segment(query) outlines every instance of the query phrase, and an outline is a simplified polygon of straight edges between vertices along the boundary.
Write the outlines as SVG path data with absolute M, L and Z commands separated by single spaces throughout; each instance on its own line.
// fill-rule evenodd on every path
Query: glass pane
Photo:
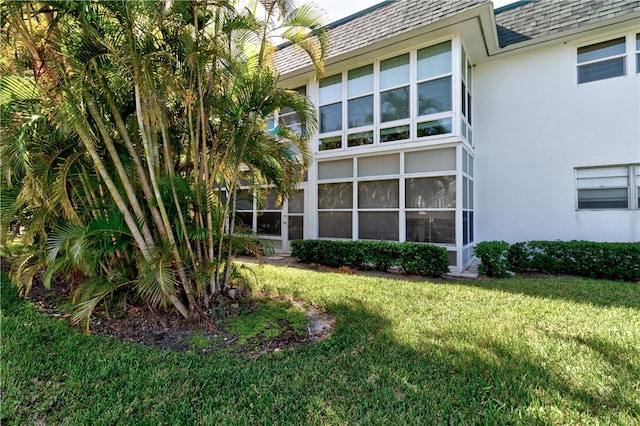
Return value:
M 584 65 L 578 67 L 578 83 L 583 83 L 622 76 L 625 74 L 625 57 L 608 60 Z
M 418 80 L 422 80 L 451 72 L 451 42 L 447 41 L 437 45 L 418 50 L 417 57 L 417 68 Z
M 272 235 L 281 235 L 281 212 L 265 212 L 261 213 L 257 216 L 257 232 L 261 234 Z
M 253 198 L 251 193 L 247 190 L 239 190 L 236 194 L 236 210 L 253 210 Z
M 319 224 L 319 237 L 324 238 L 352 238 L 352 212 L 319 212 L 318 214 Z
M 347 178 L 353 176 L 353 162 L 350 158 L 345 160 L 331 161 L 318 163 L 318 179 L 326 179 Z
M 578 63 L 582 63 L 606 58 L 612 56 L 625 54 L 625 37 L 616 39 L 584 47 L 578 48 Z
M 373 144 L 373 131 L 369 131 L 367 132 L 361 132 L 350 134 L 347 136 L 348 142 L 348 147 L 353 147 Z
M 348 127 L 351 128 L 364 126 L 373 124 L 373 95 L 363 97 L 354 99 L 348 101 Z
M 447 251 L 447 254 L 450 266 L 457 266 L 457 252 L 455 251 Z
M 461 103 L 462 115 L 465 116 L 466 116 L 466 86 L 463 80 L 461 83 Z
M 342 99 L 342 78 L 341 74 L 337 74 L 320 80 L 319 89 L 319 101 L 320 105 L 339 101 Z
M 469 209 L 473 209 L 474 207 L 474 181 L 470 180 L 469 181 Z
M 456 181 L 455 176 L 441 176 L 437 177 L 423 178 L 406 179 L 406 198 L 405 202 L 407 208 L 455 208 L 456 202 Z
M 608 167 L 584 169 L 577 169 L 577 187 L 581 189 L 584 188 L 619 188 L 628 186 L 628 167 L 624 166 L 617 167 Z
M 467 211 L 463 211 L 463 245 L 467 245 L 469 242 L 469 238 L 468 234 L 469 230 L 469 212 Z
M 291 197 L 288 201 L 288 213 L 304 213 L 304 190 L 298 190 L 293 193 Z
M 280 210 L 281 206 L 278 203 L 278 196 L 276 191 L 272 189 L 261 188 L 260 190 L 259 188 L 256 195 L 257 207 L 258 210 Z
M 578 192 L 578 209 L 603 209 L 607 208 L 614 209 L 624 209 L 628 208 L 628 193 L 627 189 L 580 189 Z
M 418 85 L 418 107 L 419 115 L 424 115 L 447 111 L 451 111 L 451 77 L 439 79 L 422 83 Z
M 370 239 L 377 240 L 398 241 L 399 239 L 399 216 L 398 212 L 359 212 L 359 239 Z
M 472 85 L 473 81 L 472 72 L 473 69 L 470 63 L 467 66 L 467 79 L 466 79 L 468 86 L 469 92 L 472 92 Z
M 358 176 L 362 177 L 369 176 L 376 176 L 396 174 L 400 174 L 399 159 L 399 154 L 388 155 L 371 157 L 358 158 Z
M 391 121 L 408 118 L 409 116 L 409 87 L 403 87 L 401 88 L 380 93 L 380 98 L 381 118 L 382 122 L 386 122 Z
M 238 231 L 237 227 L 242 227 L 247 228 L 251 230 L 253 229 L 253 213 L 251 212 L 236 212 L 235 220 L 236 224 L 236 231 Z
M 474 213 L 475 212 L 471 211 L 469 213 L 469 241 L 470 243 L 474 242 Z
M 279 125 L 283 127 L 287 127 L 292 130 L 295 134 L 301 135 L 302 131 L 302 127 L 301 125 L 299 116 L 293 111 L 286 113 L 283 111 L 279 117 Z
M 401 126 L 385 129 L 380 130 L 380 142 L 391 142 L 393 141 L 409 139 L 410 135 L 410 130 L 408 125 L 404 126 Z
M 382 180 L 380 181 L 366 181 L 358 183 L 358 204 L 359 208 L 399 208 L 399 180 Z
M 366 66 L 355 69 L 348 72 L 348 97 L 353 97 L 373 92 L 373 65 Z
M 448 148 L 444 149 L 440 149 L 412 152 L 405 153 L 405 173 L 431 172 L 456 170 L 456 155 L 455 148 Z
M 353 207 L 353 184 L 350 182 L 344 182 L 342 183 L 320 184 L 318 186 L 318 209 L 348 209 Z
M 452 133 L 452 119 L 450 118 L 445 119 L 430 121 L 422 123 L 418 123 L 417 128 L 417 137 L 423 137 Z
M 338 149 L 342 147 L 342 137 L 340 136 L 334 136 L 332 137 L 324 138 L 320 139 L 319 144 L 319 150 L 322 151 L 336 149 Z
M 470 93 L 468 91 L 467 93 L 467 103 L 466 101 L 468 111 L 467 115 L 467 119 L 470 125 L 471 125 L 472 121 L 472 98 Z
M 468 194 L 469 187 L 468 183 L 468 179 L 465 177 L 463 177 L 463 192 L 462 196 L 463 200 L 463 209 L 468 209 L 469 207 Z
M 398 86 L 409 82 L 409 74 L 410 70 L 409 65 L 409 53 L 397 57 L 385 60 L 380 63 L 380 89 L 384 90 L 388 88 Z
M 448 244 L 455 244 L 455 212 L 450 212 L 406 212 L 406 241 Z
M 468 151 L 463 149 L 462 162 L 462 168 L 463 172 L 468 174 L 469 172 L 468 160 L 469 156 Z
M 342 103 L 337 103 L 335 104 L 320 107 L 320 133 L 325 133 L 340 130 L 342 129 Z
M 636 57 L 636 72 L 639 73 L 640 73 L 640 54 L 637 54 Z
M 638 34 L 636 34 L 636 51 L 640 51 L 640 33 Z
M 288 235 L 288 239 L 291 241 L 301 239 L 303 239 L 303 222 L 304 224 L 303 216 L 289 216 Z

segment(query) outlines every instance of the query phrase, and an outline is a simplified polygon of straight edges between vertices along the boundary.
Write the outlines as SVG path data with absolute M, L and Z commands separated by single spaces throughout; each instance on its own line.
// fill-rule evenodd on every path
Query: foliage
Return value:
M 330 273 L 265 265 L 255 268 L 260 289 L 309 301 L 334 314 L 337 326 L 329 338 L 321 342 L 250 359 L 219 351 L 176 353 L 94 336 L 84 336 L 68 328 L 66 322 L 36 313 L 31 309 L 2 313 L 0 424 L 6 425 L 43 424 L 205 424 L 228 425 L 251 424 L 548 424 L 581 425 L 610 424 L 631 425 L 640 422 L 638 378 L 640 374 L 640 285 L 569 277 L 433 282 Z
M 537 271 L 553 274 L 566 274 L 601 279 L 635 281 L 640 280 L 640 243 L 605 243 L 582 241 L 531 241 L 512 244 L 507 251 L 507 257 L 510 264 L 516 272 Z
M 321 72 L 326 40 L 321 15 L 313 8 L 283 1 L 220 2 L 151 1 L 147 2 L 107 1 L 60 2 L 31 0 L 2 2 L 0 121 L 3 138 L 0 154 L 0 245 L 19 234 L 30 250 L 14 270 L 24 292 L 29 291 L 35 272 L 44 265 L 46 282 L 56 273 L 83 275 L 85 280 L 77 283 L 75 320 L 86 323 L 93 309 L 105 298 L 118 292 L 132 293 L 156 307 L 170 306 L 187 318 L 196 321 L 210 302 L 227 290 L 233 273 L 230 260 L 235 253 L 258 251 L 255 235 L 236 231 L 234 201 L 239 189 L 273 188 L 279 198 L 287 198 L 303 178 L 309 159 L 307 140 L 316 127 L 313 107 L 307 98 L 279 86 L 277 73 L 270 67 L 275 35 L 299 46 L 310 55 L 317 70 Z M 267 132 L 267 121 L 284 109 L 297 113 L 302 130 L 300 135 L 283 126 L 276 135 Z
M 438 277 L 449 272 L 449 262 L 446 249 L 442 247 L 432 245 L 407 242 L 398 244 L 398 249 L 400 256 L 397 264 L 401 269 L 407 273 L 432 277 Z
M 0 269 L 0 308 L 5 314 L 12 311 L 18 306 L 25 303 L 19 296 L 19 294 L 17 286 L 13 284 L 6 272 Z
M 474 248 L 474 255 L 482 261 L 478 268 L 479 273 L 487 276 L 499 278 L 504 278 L 509 276 L 509 270 L 510 266 L 506 256 L 509 245 L 507 242 L 501 241 L 485 241 L 477 244 Z
M 508 269 L 520 273 L 530 271 L 552 274 L 565 274 L 593 278 L 626 281 L 636 281 L 640 279 L 640 243 L 610 243 L 579 241 L 532 241 L 515 243 L 511 245 L 502 241 L 488 241 L 477 244 L 475 248 L 475 255 L 480 258 L 482 263 L 479 268 L 479 272 L 488 276 L 497 277 L 506 277 Z
M 423 276 L 438 277 L 448 272 L 449 264 L 446 249 L 433 245 L 408 242 L 402 243 L 396 243 L 380 241 L 295 240 L 291 243 L 292 255 L 303 262 L 320 264 L 333 267 L 339 267 L 346 266 L 362 270 L 373 269 L 381 271 L 386 271 L 393 267 L 399 267 L 403 272 Z

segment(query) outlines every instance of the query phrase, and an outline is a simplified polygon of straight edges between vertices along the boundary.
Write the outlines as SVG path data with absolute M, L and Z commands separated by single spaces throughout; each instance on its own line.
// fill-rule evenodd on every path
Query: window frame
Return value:
M 606 36 L 587 40 L 573 44 L 574 72 L 574 82 L 575 86 L 582 86 L 603 81 L 615 80 L 640 74 L 640 38 L 640 34 L 635 28 L 631 31 L 610 33 Z M 611 60 L 622 57 L 624 70 L 622 74 L 614 76 L 602 78 L 581 82 L 579 78 L 579 67 Z M 624 43 L 624 47 L 623 52 L 605 57 L 579 62 L 580 49 L 616 40 L 621 38 Z
M 340 76 L 342 97 L 340 101 L 320 102 L 320 96 L 322 80 L 317 83 L 317 108 L 319 127 L 314 152 L 323 155 L 371 147 L 378 147 L 417 142 L 458 135 L 460 123 L 459 87 L 462 77 L 457 70 L 459 51 L 464 49 L 458 35 L 435 40 L 428 44 L 404 51 L 396 52 L 382 56 L 375 60 L 360 63 L 336 73 L 331 73 L 327 78 L 336 78 Z M 436 81 L 440 79 L 449 79 L 450 101 L 449 110 L 420 115 L 418 109 L 419 89 L 421 84 Z M 447 72 L 433 74 L 418 80 L 418 52 L 443 44 L 448 44 L 450 59 Z M 382 111 L 382 98 L 385 93 L 407 87 L 408 95 L 408 117 L 383 122 Z M 406 82 L 390 85 L 382 90 L 381 67 L 385 61 L 408 56 L 408 78 Z M 369 95 L 373 96 L 373 123 L 355 127 L 349 127 L 349 102 Z M 349 73 L 370 66 L 373 71 L 373 91 L 350 96 L 349 91 Z M 329 132 L 322 132 L 321 109 L 338 102 L 341 104 L 341 129 Z M 423 135 L 419 137 L 419 126 Z
M 640 210 L 640 182 L 638 182 L 638 176 L 640 176 L 640 163 L 636 164 L 624 164 L 604 165 L 580 167 L 575 167 L 574 172 L 575 198 L 575 211 L 631 211 Z M 627 195 L 627 207 L 580 207 L 580 190 L 596 190 L 598 189 L 608 189 L 615 190 L 626 189 Z M 612 169 L 615 168 L 626 168 L 626 176 L 627 182 L 626 186 L 614 185 L 603 188 L 603 185 L 590 187 L 581 187 L 580 182 L 579 171 Z
M 576 80 L 579 85 L 591 83 L 604 80 L 608 80 L 626 76 L 628 70 L 627 57 L 627 36 L 617 36 L 600 41 L 583 45 L 576 48 Z M 613 61 L 621 58 L 623 67 L 621 74 L 608 77 L 598 78 L 586 81 L 580 81 L 580 70 L 582 68 L 597 64 L 602 64 Z M 622 40 L 622 53 L 611 54 L 604 57 L 598 57 L 594 59 L 589 59 L 580 61 L 580 50 L 583 49 L 617 41 L 618 40 Z M 602 49 L 606 49 L 606 47 L 602 47 L 604 48 L 592 50 L 595 52 Z M 610 46 L 618 46 L 618 42 L 616 44 Z

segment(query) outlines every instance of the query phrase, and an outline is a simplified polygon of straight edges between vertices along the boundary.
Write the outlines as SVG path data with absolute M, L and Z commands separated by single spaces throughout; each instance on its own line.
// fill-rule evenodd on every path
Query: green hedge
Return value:
M 291 243 L 291 255 L 304 263 L 316 263 L 333 267 L 339 267 L 346 266 L 362 270 L 374 269 L 381 271 L 387 271 L 393 267 L 398 267 L 404 272 L 423 276 L 438 277 L 450 271 L 446 248 L 431 245 L 407 242 L 403 243 L 394 243 L 382 241 L 345 241 L 323 240 L 296 240 Z
M 640 243 L 605 243 L 581 241 L 537 241 L 521 242 L 510 245 L 503 242 L 490 241 L 477 244 L 475 251 L 476 256 L 482 261 L 480 272 L 490 276 L 500 277 L 505 276 L 502 272 L 508 270 L 516 272 L 536 271 L 552 274 L 566 274 L 601 279 L 635 281 L 640 279 Z
M 508 242 L 500 241 L 489 241 L 478 243 L 474 248 L 474 255 L 481 260 L 481 264 L 478 268 L 478 272 L 481 274 L 493 277 L 501 278 L 508 277 L 509 275 L 510 266 L 507 260 L 507 253 L 509 246 Z

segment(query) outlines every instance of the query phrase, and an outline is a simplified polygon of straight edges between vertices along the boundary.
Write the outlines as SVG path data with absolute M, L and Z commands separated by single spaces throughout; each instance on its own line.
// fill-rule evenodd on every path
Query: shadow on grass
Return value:
M 449 424 L 580 423 L 587 418 L 609 421 L 621 412 L 640 419 L 640 402 L 633 398 L 633 383 L 639 371 L 621 354 L 630 352 L 613 342 L 587 338 L 582 344 L 599 351 L 608 364 L 608 376 L 615 378 L 601 387 L 567 382 L 559 366 L 550 365 L 549 361 L 533 354 L 525 344 L 512 348 L 491 337 L 475 338 L 463 334 L 450 335 L 445 339 L 423 344 L 417 349 L 394 339 L 392 327 L 384 319 L 353 303 L 329 307 L 341 320 L 322 363 L 317 366 L 319 370 L 327 369 L 322 386 L 312 390 L 316 396 L 324 394 L 323 404 L 313 408 L 322 414 L 313 421 L 332 423 L 336 420 L 368 424 L 424 424 L 445 423 Z M 314 381 L 314 377 L 300 377 L 303 382 Z M 545 417 L 555 410 L 556 418 Z M 603 387 L 610 387 L 609 392 L 603 392 Z M 324 351 L 322 344 L 317 351 Z
M 543 278 L 524 278 L 457 281 L 463 285 L 490 290 L 500 291 L 540 298 L 569 301 L 603 307 L 624 307 L 640 310 L 640 285 L 627 282 L 618 282 L 572 277 L 545 277 Z
M 391 323 L 355 298 L 327 305 L 338 321 L 333 336 L 323 342 L 250 360 L 220 353 L 202 357 L 161 351 L 92 336 L 83 336 L 56 321 L 25 309 L 14 309 L 3 313 L 2 384 L 2 424 L 54 423 L 89 424 L 99 419 L 102 424 L 145 424 L 513 424 L 603 422 L 622 423 L 640 416 L 640 404 L 631 396 L 638 376 L 638 361 L 632 362 L 620 355 L 630 351 L 612 341 L 583 337 L 579 343 L 600 354 L 609 365 L 609 374 L 613 389 L 602 392 L 610 383 L 599 386 L 570 383 L 563 377 L 560 367 L 530 352 L 525 341 L 511 347 L 491 336 L 473 337 L 460 333 L 434 337 L 424 336 L 418 348 L 398 341 Z

